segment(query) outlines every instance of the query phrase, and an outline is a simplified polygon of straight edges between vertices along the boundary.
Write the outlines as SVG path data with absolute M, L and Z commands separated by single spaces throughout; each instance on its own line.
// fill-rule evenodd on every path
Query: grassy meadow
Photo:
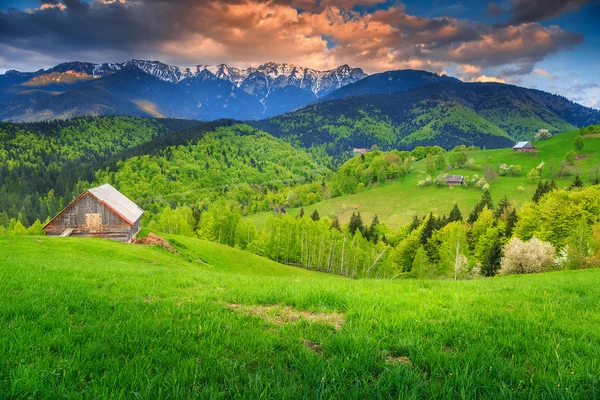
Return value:
M 0 398 L 259 398 L 538 398 L 551 399 L 600 397 L 600 271 L 596 269 L 465 281 L 353 280 L 284 266 L 251 254 L 220 245 L 184 237 L 167 236 L 178 251 L 177 255 L 158 247 L 121 244 L 104 240 L 0 235 Z
M 414 163 L 415 171 L 402 180 L 392 180 L 383 185 L 379 184 L 359 190 L 356 194 L 338 197 L 305 207 L 305 212 L 309 215 L 316 209 L 321 216 L 338 217 L 342 224 L 349 222 L 351 214 L 355 211 L 360 211 L 364 221 L 370 221 L 375 214 L 394 229 L 409 222 L 414 215 L 422 216 L 431 212 L 441 215 L 448 214 L 456 202 L 464 215 L 469 213 L 481 197 L 481 190 L 474 187 L 463 188 L 459 187 L 453 188 L 432 186 L 426 187 L 417 187 L 417 182 L 426 178 L 425 160 Z M 476 174 L 482 176 L 486 166 L 492 166 L 497 169 L 502 164 L 522 166 L 522 173 L 518 176 L 499 176 L 496 182 L 490 182 L 490 192 L 496 202 L 506 195 L 517 206 L 531 200 L 538 183 L 527 178 L 527 173 L 543 161 L 547 164 L 542 173 L 542 179 L 551 179 L 558 169 L 567 152 L 574 149 L 573 140 L 580 135 L 578 130 L 554 136 L 551 139 L 534 143 L 538 153 L 517 153 L 510 149 L 502 149 L 471 151 L 467 154 L 482 168 L 478 170 L 455 169 L 447 173 L 472 176 Z M 576 161 L 574 169 L 580 174 L 584 182 L 588 182 L 589 170 L 600 163 L 600 135 L 584 136 L 584 148 L 582 152 L 582 158 Z M 261 229 L 271 212 L 264 212 L 248 217 Z M 570 184 L 572 177 L 556 179 L 557 185 L 562 188 Z M 287 212 L 296 216 L 300 209 L 291 209 Z M 519 191 L 520 185 L 525 190 Z

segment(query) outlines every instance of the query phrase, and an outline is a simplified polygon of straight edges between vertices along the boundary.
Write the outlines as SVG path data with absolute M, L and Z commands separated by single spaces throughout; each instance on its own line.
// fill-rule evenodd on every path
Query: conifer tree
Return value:
M 336 216 L 335 216 L 332 221 L 331 225 L 331 229 L 335 229 L 341 232 L 341 229 L 338 217 Z
M 351 217 L 348 228 L 350 233 L 353 235 L 358 231 L 363 232 L 363 224 L 362 219 L 359 211 L 358 213 L 354 212 Z
M 463 218 L 457 203 L 455 203 L 454 206 L 449 215 L 448 221 L 451 222 L 463 221 L 462 220 Z
M 409 232 L 411 232 L 415 230 L 421 225 L 421 221 L 416 214 L 413 218 L 409 227 Z
M 486 206 L 491 210 L 494 210 L 493 201 L 491 195 L 488 190 L 485 190 L 478 204 L 474 208 L 469 217 L 467 221 L 469 224 L 473 224 L 478 218 L 480 214 Z
M 501 265 L 502 253 L 502 246 L 501 242 L 498 237 L 493 243 L 487 255 L 487 257 L 482 264 L 482 270 L 481 272 L 483 276 L 490 277 L 495 276 L 499 270 Z
M 518 221 L 518 216 L 515 208 L 513 208 L 509 214 L 508 214 L 506 222 L 506 229 L 505 233 L 507 238 L 511 238 L 514 228 Z
M 310 219 L 311 218 L 314 221 L 318 221 L 320 220 L 320 216 L 317 210 L 315 209 L 311 215 Z
M 300 219 L 304 217 L 305 213 L 305 211 L 303 207 L 304 206 L 302 206 L 297 217 L 298 218 Z
M 367 239 L 371 241 L 375 244 L 377 244 L 379 240 L 379 238 L 377 230 L 379 224 L 379 220 L 377 214 L 376 214 L 371 222 L 371 224 L 368 230 L 368 234 L 366 235 Z
M 512 208 L 512 204 L 506 195 L 505 196 L 499 203 L 498 207 L 495 212 L 494 214 L 497 220 L 498 219 L 505 213 L 505 212 L 511 208 Z
M 426 221 L 423 228 L 421 236 L 420 241 L 422 245 L 425 245 L 433 233 L 436 228 L 436 218 L 434 217 L 432 213 L 430 213 L 429 217 Z
M 579 175 L 578 173 L 575 178 L 568 188 L 570 190 L 576 188 L 580 188 L 584 186 L 584 184 Z

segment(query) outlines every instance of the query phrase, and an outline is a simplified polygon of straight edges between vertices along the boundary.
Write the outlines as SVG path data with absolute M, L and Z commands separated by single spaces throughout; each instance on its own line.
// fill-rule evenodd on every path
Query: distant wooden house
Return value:
M 144 211 L 124 195 L 107 183 L 98 187 L 92 188 L 83 193 L 48 223 L 43 228 L 46 234 L 50 236 L 75 236 L 101 238 L 105 238 L 127 243 L 135 238 L 141 227 L 141 218 Z
M 522 141 L 524 142 L 519 142 L 513 147 L 513 151 L 518 152 L 532 152 L 537 151 L 535 147 L 531 142 L 527 141 Z
M 445 178 L 448 185 L 451 188 L 458 185 L 458 186 L 462 185 L 464 180 L 463 176 L 459 175 L 446 175 Z
M 356 155 L 369 153 L 370 151 L 369 149 L 363 148 L 354 148 L 353 150 L 353 154 Z

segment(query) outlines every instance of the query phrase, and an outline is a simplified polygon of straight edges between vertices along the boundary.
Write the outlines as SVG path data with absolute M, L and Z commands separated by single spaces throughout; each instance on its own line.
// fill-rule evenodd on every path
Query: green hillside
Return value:
M 82 188 L 76 185 L 81 181 L 93 181 L 95 171 L 123 152 L 158 138 L 191 126 L 200 125 L 195 121 L 164 119 L 160 120 L 154 119 L 116 116 L 112 117 L 80 118 L 64 121 L 52 121 L 26 124 L 0 123 L 0 225 L 6 225 L 9 218 L 19 218 L 25 225 L 29 225 L 37 219 L 43 220 L 54 215 L 76 196 L 80 194 Z
M 428 146 L 437 145 L 449 149 L 459 145 L 499 148 L 507 147 L 515 140 L 531 140 L 538 129 L 547 129 L 554 134 L 600 122 L 600 112 L 579 105 L 559 96 L 509 85 L 490 83 L 465 83 L 453 81 L 420 86 L 396 93 L 387 93 L 387 79 L 380 82 L 373 82 L 367 93 L 311 105 L 297 111 L 254 123 L 259 127 L 278 137 L 282 137 L 308 148 L 316 146 L 326 150 L 329 155 L 339 156 L 355 148 L 369 148 L 374 144 L 385 150 L 410 150 L 418 145 Z M 352 86 L 367 85 L 367 81 Z
M 317 210 L 321 216 L 338 217 L 341 223 L 347 223 L 353 212 L 359 211 L 368 222 L 376 213 L 381 221 L 386 221 L 391 227 L 396 228 L 409 222 L 414 215 L 422 216 L 431 212 L 441 215 L 448 215 L 456 202 L 463 213 L 468 213 L 481 198 L 481 190 L 474 187 L 463 188 L 459 187 L 454 188 L 431 186 L 418 188 L 417 183 L 427 177 L 425 170 L 425 159 L 414 163 L 414 172 L 403 179 L 390 180 L 386 183 L 358 190 L 356 194 L 335 197 L 313 205 L 304 207 L 307 215 Z M 522 166 L 522 172 L 517 176 L 497 176 L 497 180 L 490 182 L 490 192 L 496 201 L 506 196 L 518 206 L 533 198 L 538 182 L 527 178 L 528 172 L 544 161 L 545 166 L 542 172 L 542 179 L 547 180 L 554 179 L 560 188 L 568 186 L 573 179 L 575 173 L 579 173 L 587 186 L 591 170 L 600 165 L 600 137 L 596 134 L 582 136 L 584 143 L 581 159 L 576 160 L 574 166 L 565 171 L 569 176 L 558 176 L 561 164 L 567 152 L 574 149 L 573 141 L 580 136 L 579 129 L 562 134 L 556 135 L 550 139 L 533 143 L 537 148 L 537 153 L 517 153 L 509 148 L 503 149 L 468 151 L 467 157 L 473 159 L 477 169 L 455 169 L 446 173 L 463 175 L 471 177 L 476 174 L 481 177 L 488 168 L 497 171 L 502 164 Z M 264 212 L 250 217 L 260 229 L 267 218 L 272 213 Z M 287 210 L 292 215 L 299 213 L 299 208 Z M 449 162 L 449 153 L 445 153 L 445 160 Z
M 196 203 L 208 203 L 224 197 L 236 201 L 248 211 L 270 209 L 270 203 L 278 201 L 274 192 L 301 184 L 316 182 L 317 191 L 322 178 L 329 171 L 317 163 L 309 154 L 267 134 L 244 124 L 217 128 L 213 131 L 182 144 L 157 148 L 147 154 L 127 158 L 104 170 L 98 172 L 95 179 L 97 183 L 110 182 L 145 209 L 161 208 L 167 205 L 188 205 Z
M 599 395 L 600 323 L 598 308 L 600 270 L 583 270 L 471 281 L 397 281 L 353 280 L 287 267 L 223 246 L 185 238 L 169 237 L 182 254 L 173 254 L 161 248 L 89 239 L 0 236 L 0 393 L 9 398 L 49 397 L 124 398 L 360 398 L 595 398 Z

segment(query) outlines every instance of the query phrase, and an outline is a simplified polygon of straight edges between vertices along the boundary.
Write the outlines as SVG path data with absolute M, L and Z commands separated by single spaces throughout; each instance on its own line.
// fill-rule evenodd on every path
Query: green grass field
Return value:
M 353 211 L 360 211 L 364 221 L 370 221 L 376 213 L 380 220 L 388 223 L 393 229 L 409 222 L 414 215 L 423 216 L 431 212 L 441 215 L 449 213 L 456 202 L 464 215 L 469 213 L 481 197 L 482 191 L 474 187 L 462 188 L 417 187 L 417 182 L 426 177 L 424 161 L 420 161 L 415 164 L 415 171 L 403 181 L 395 180 L 382 185 L 378 185 L 360 190 L 356 194 L 334 198 L 306 207 L 305 212 L 309 215 L 316 209 L 321 216 L 338 217 L 341 223 L 347 223 Z M 497 168 L 504 163 L 508 165 L 521 165 L 523 170 L 520 176 L 500 176 L 496 182 L 490 182 L 490 191 L 496 203 L 505 195 L 519 207 L 524 201 L 530 201 L 538 184 L 527 178 L 528 172 L 543 161 L 547 164 L 542 174 L 542 179 L 552 179 L 550 169 L 557 171 L 566 153 L 574 149 L 573 142 L 579 134 L 578 130 L 558 135 L 548 140 L 535 143 L 538 153 L 516 153 L 511 149 L 484 150 L 469 152 L 469 158 L 473 158 L 482 170 L 473 170 L 457 169 L 447 173 L 472 176 L 476 174 L 482 177 L 484 166 L 489 165 Z M 582 154 L 586 157 L 576 161 L 575 168 L 581 175 L 583 180 L 587 182 L 590 169 L 600 163 L 600 137 L 596 135 L 584 136 L 584 148 Z M 267 218 L 273 212 L 265 212 L 248 217 L 261 229 Z M 560 188 L 568 185 L 573 177 L 555 180 Z M 292 215 L 297 215 L 300 209 L 291 209 L 287 211 Z M 518 190 L 519 186 L 525 188 L 522 192 Z
M 464 281 L 393 281 L 353 280 L 287 267 L 235 249 L 188 238 L 168 237 L 181 253 L 176 255 L 160 248 L 90 239 L 0 236 L 0 398 L 289 398 L 496 398 L 599 398 L 600 392 L 600 269 Z

